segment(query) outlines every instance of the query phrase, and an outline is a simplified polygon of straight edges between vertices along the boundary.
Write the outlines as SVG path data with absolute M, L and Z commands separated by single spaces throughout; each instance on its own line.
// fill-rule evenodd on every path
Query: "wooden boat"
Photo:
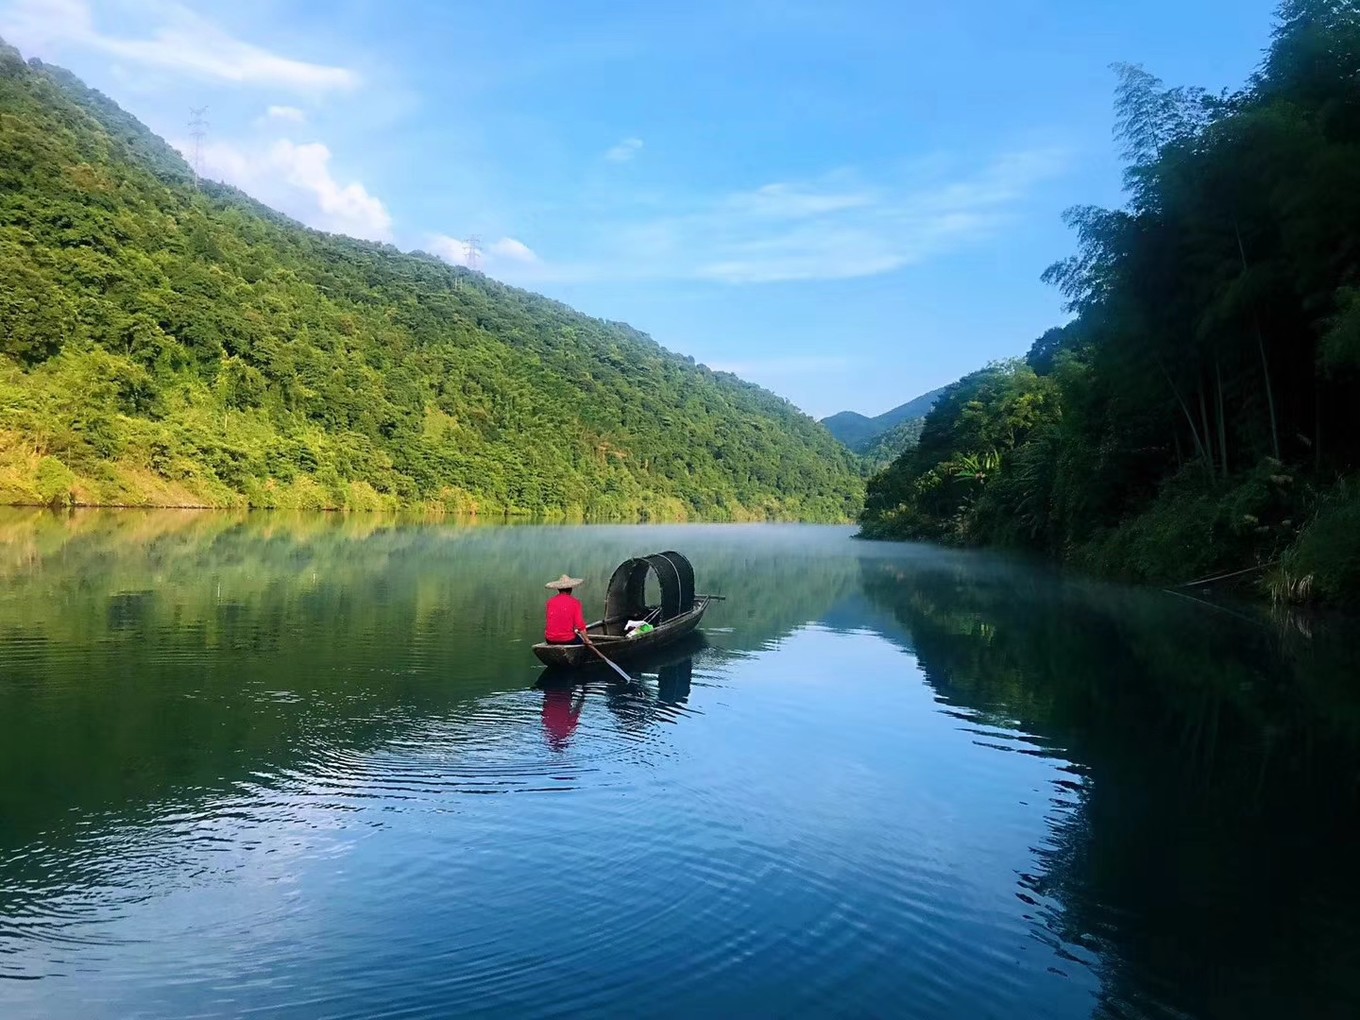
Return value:
M 638 676 L 651 674 L 663 676 L 681 666 L 690 666 L 710 646 L 703 630 L 695 629 L 687 635 L 676 638 L 662 646 L 636 652 L 625 659 L 627 673 Z M 593 672 L 608 677 L 614 676 L 605 664 L 592 656 L 594 668 L 589 661 L 583 661 L 579 667 L 553 666 L 541 671 L 535 681 L 535 686 L 543 690 L 575 687 L 590 679 Z
M 693 570 L 687 559 L 673 550 L 627 560 L 618 567 L 611 578 L 606 596 L 605 618 L 588 625 L 587 634 L 598 649 L 612 661 L 626 660 L 653 651 L 695 632 L 708 606 L 720 596 L 695 594 Z M 570 669 L 601 661 L 583 644 L 553 644 L 541 642 L 533 646 L 534 655 L 548 667 Z M 661 604 L 649 607 L 645 601 L 645 585 L 649 574 L 655 574 L 660 582 Z M 629 619 L 656 619 L 654 629 L 630 636 L 623 632 Z
M 613 661 L 624 661 L 653 651 L 694 632 L 712 599 L 708 596 L 699 596 L 690 610 L 673 619 L 662 623 L 649 632 L 631 637 L 607 633 L 609 621 L 598 621 L 588 626 L 587 633 L 600 651 Z M 601 662 L 586 646 L 579 644 L 552 644 L 541 642 L 533 646 L 534 653 L 544 664 L 553 667 L 575 668 Z

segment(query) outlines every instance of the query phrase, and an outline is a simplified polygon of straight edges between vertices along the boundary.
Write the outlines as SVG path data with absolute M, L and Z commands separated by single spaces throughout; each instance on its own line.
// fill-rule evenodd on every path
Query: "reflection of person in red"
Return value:
M 579 688 L 579 697 L 573 697 L 573 691 L 568 689 L 550 689 L 545 691 L 542 712 L 542 723 L 549 746 L 556 751 L 564 751 L 577 726 L 585 695 L 584 688 Z

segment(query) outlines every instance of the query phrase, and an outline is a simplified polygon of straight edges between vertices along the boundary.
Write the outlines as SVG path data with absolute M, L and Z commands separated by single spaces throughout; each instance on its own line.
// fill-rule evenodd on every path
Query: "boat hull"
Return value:
M 631 637 L 604 634 L 606 624 L 602 622 L 589 625 L 587 632 L 598 649 L 612 661 L 621 661 L 654 651 L 694 632 L 708 607 L 709 599 L 700 596 L 691 610 L 668 621 L 646 633 Z M 532 646 L 535 656 L 548 667 L 573 669 L 601 662 L 587 646 L 576 644 L 561 645 L 541 642 Z
M 710 647 L 702 629 L 696 629 L 688 635 L 678 638 L 660 647 L 627 657 L 622 666 L 628 674 L 640 677 L 649 673 L 665 678 L 677 667 L 683 664 L 692 666 L 697 656 Z M 604 664 L 592 656 L 593 663 L 589 661 L 576 668 L 550 666 L 542 670 L 535 681 L 535 686 L 543 690 L 558 689 L 569 689 L 596 678 L 609 680 L 617 676 Z

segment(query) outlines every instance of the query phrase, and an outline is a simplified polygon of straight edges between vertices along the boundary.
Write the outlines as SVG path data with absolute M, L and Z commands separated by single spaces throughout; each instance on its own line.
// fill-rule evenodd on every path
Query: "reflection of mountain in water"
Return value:
M 587 610 L 598 610 L 608 575 L 619 561 L 640 551 L 679 546 L 695 560 L 701 589 L 730 595 L 709 614 L 725 649 L 758 648 L 803 624 L 860 583 L 841 531 L 796 527 L 498 527 L 339 515 L 238 514 L 165 511 L 51 513 L 0 510 L 0 580 L 10 595 L 0 602 L 0 651 L 6 666 L 0 689 L 0 771 L 30 779 L 0 787 L 5 846 L 23 846 L 41 832 L 58 833 L 83 811 L 128 816 L 156 804 L 228 790 L 255 777 L 305 765 L 307 749 L 323 744 L 368 749 L 403 733 L 416 718 L 457 718 L 480 700 L 533 683 L 539 668 L 527 648 L 542 628 L 543 581 L 568 568 L 586 577 Z M 668 674 L 663 688 L 684 688 Z
M 1061 583 L 1042 574 L 976 563 L 916 572 L 891 563 L 864 563 L 864 593 L 897 620 L 939 698 L 980 722 L 1017 729 L 1072 763 L 1073 776 L 1053 798 L 1072 807 L 1051 816 L 1051 840 L 1034 850 L 1037 869 L 1019 877 L 1020 892 L 1058 944 L 1084 957 L 1098 952 L 1104 984 L 1101 1016 L 1213 1015 L 1250 1016 L 1329 1015 L 1324 1004 L 1354 1001 L 1360 930 L 1360 885 L 1354 873 L 1360 748 L 1356 689 L 1342 678 L 1357 675 L 1353 629 L 1318 634 L 1310 641 L 1153 592 Z
M 818 617 L 817 623 L 837 632 L 851 632 L 864 630 L 875 631 L 892 639 L 901 632 L 901 625 L 894 616 L 879 603 L 867 597 L 862 590 L 857 589 L 839 599 Z

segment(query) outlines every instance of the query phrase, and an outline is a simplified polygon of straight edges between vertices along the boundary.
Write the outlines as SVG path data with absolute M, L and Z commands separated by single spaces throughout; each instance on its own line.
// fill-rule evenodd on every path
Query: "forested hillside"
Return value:
M 882 470 L 904 453 L 914 447 L 919 441 L 924 425 L 924 415 L 903 421 L 871 439 L 860 443 L 854 450 L 860 457 L 864 470 L 871 473 Z
M 377 508 L 398 506 L 595 516 L 845 519 L 860 502 L 857 464 L 822 427 L 773 394 L 664 350 L 644 335 L 425 256 L 308 230 L 224 186 L 205 181 L 199 189 L 179 155 L 118 107 L 62 70 L 32 62 L 0 44 L 0 502 Z
M 927 416 L 920 444 L 871 481 L 862 521 L 866 535 L 1032 546 L 1107 572 L 1175 582 L 1244 569 L 1282 599 L 1360 600 L 1360 135 L 1360 5 L 1354 0 L 1287 0 L 1280 7 L 1272 46 L 1253 79 L 1233 95 L 1164 85 L 1139 67 L 1119 68 L 1115 126 L 1127 160 L 1127 206 L 1119 211 L 1084 207 L 1069 212 L 1078 252 L 1045 274 L 1067 296 L 1074 320 L 1036 340 L 1025 360 L 990 366 L 956 383 Z

